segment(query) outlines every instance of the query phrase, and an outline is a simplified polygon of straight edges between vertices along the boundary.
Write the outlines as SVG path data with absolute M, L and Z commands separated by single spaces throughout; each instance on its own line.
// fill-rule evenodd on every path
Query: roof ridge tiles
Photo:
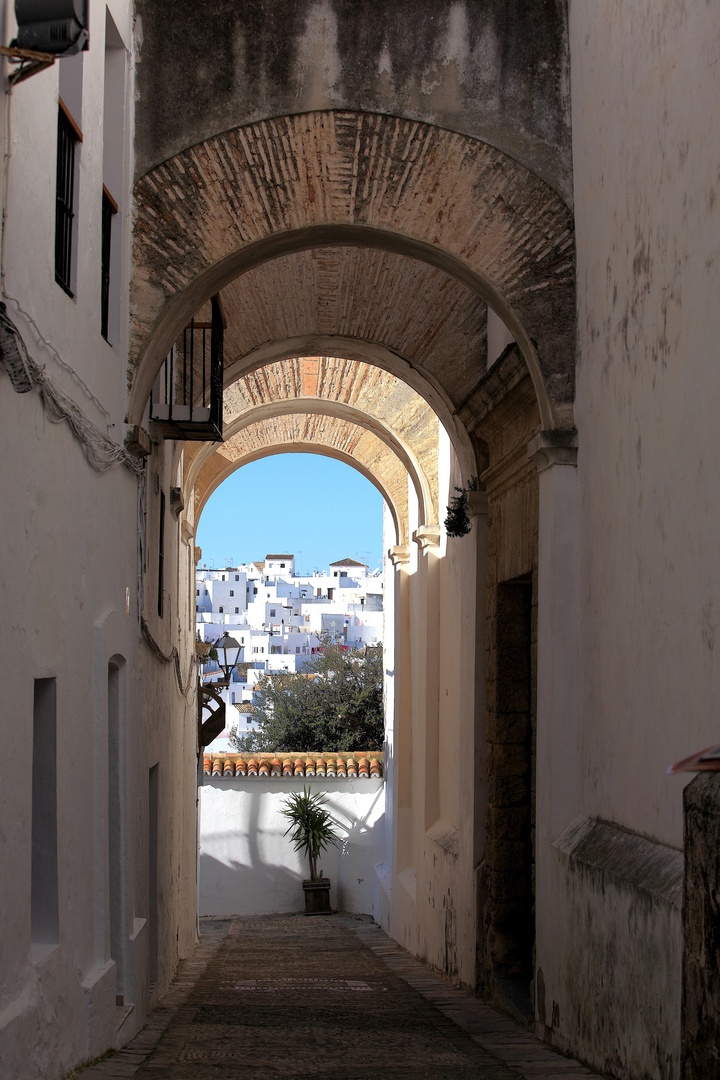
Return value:
M 220 752 L 203 753 L 203 775 L 224 779 L 229 777 L 288 776 L 343 778 L 349 779 L 379 777 L 383 776 L 384 751 L 360 751 L 286 752 L 282 751 L 262 752 Z

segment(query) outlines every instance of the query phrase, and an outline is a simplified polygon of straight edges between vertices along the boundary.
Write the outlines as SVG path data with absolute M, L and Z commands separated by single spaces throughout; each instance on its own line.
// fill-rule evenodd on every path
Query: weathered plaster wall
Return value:
M 383 860 L 385 839 L 385 782 L 381 779 L 304 781 L 292 778 L 255 778 L 205 779 L 200 789 L 199 874 L 199 915 L 229 915 L 304 911 L 304 902 L 301 881 L 310 875 L 305 857 L 295 850 L 285 833 L 289 824 L 281 812 L 288 793 L 306 789 L 326 795 L 326 809 L 341 826 L 339 845 L 323 852 L 318 863 L 325 877 L 331 878 L 331 905 L 334 909 L 379 917 L 374 866 Z
M 475 983 L 475 903 L 473 799 L 462 795 L 473 790 L 474 764 L 475 686 L 460 673 L 473 670 L 475 639 L 475 536 L 448 542 L 442 529 L 431 539 L 417 531 L 417 503 L 410 497 L 410 524 L 416 541 L 393 555 L 397 566 L 388 578 L 387 594 L 393 581 L 396 635 L 393 672 L 394 700 L 392 747 L 388 768 L 388 801 L 394 815 L 393 858 L 390 898 L 383 925 L 404 947 L 469 986 Z M 446 433 L 441 431 L 440 448 L 441 503 L 446 504 L 453 486 L 464 480 Z
M 566 11 L 564 0 L 537 5 L 490 0 L 394 0 L 380 4 L 345 0 L 257 0 L 239 5 L 228 0 L 210 6 L 142 0 L 139 4 L 139 103 L 137 176 L 186 146 L 234 126 L 287 113 L 329 108 L 365 109 L 424 120 L 486 140 L 526 164 L 569 198 L 571 193 Z
M 715 5 L 680 5 L 670 2 L 621 3 L 592 1 L 571 3 L 572 102 L 578 285 L 578 372 L 576 416 L 579 433 L 581 681 L 579 745 L 568 746 L 577 763 L 585 814 L 632 830 L 670 850 L 682 848 L 682 780 L 665 776 L 668 763 L 715 741 L 720 672 L 714 655 L 720 606 L 718 563 L 720 448 L 717 437 L 718 369 L 712 360 L 720 331 L 717 209 L 720 133 L 714 124 L 719 90 L 720 19 Z M 677 1020 L 667 1021 L 665 1043 L 659 1048 L 642 1024 L 653 999 L 677 1015 L 680 1000 L 679 921 L 672 913 L 644 924 L 645 958 L 639 960 L 627 909 L 643 902 L 631 877 L 624 901 L 606 891 L 599 905 L 600 878 L 585 883 L 597 899 L 575 906 L 572 880 L 563 868 L 556 873 L 549 901 L 554 906 L 558 965 L 572 968 L 563 930 L 577 916 L 590 965 L 602 926 L 606 979 L 626 989 L 608 1001 L 600 1038 L 596 1020 L 583 1019 L 575 986 L 545 971 L 548 1011 L 557 1002 L 558 1034 L 600 1067 L 611 1066 L 618 1076 L 678 1077 L 680 1047 Z M 646 976 L 650 970 L 664 974 L 662 990 Z M 637 978 L 625 983 L 626 968 L 637 963 Z
M 195 857 L 192 812 L 194 805 L 194 729 L 192 699 L 185 708 L 176 687 L 174 666 L 158 662 L 139 636 L 137 596 L 137 480 L 120 465 L 102 476 L 90 470 L 67 425 L 49 425 L 36 392 L 15 395 L 5 375 L 0 378 L 0 428 L 23 452 L 0 455 L 0 485 L 6 497 L 0 532 L 5 565 L 2 646 L 7 663 L 5 725 L 14 750 L 4 757 L 0 802 L 4 822 L 1 849 L 0 899 L 6 929 L 0 947 L 0 1070 L 3 1075 L 54 1080 L 78 1063 L 128 1039 L 143 1022 L 149 1002 L 150 898 L 148 888 L 149 841 L 148 772 L 158 762 L 158 934 L 157 993 L 167 987 L 179 957 L 190 952 L 194 941 Z M 59 934 L 56 948 L 38 950 L 31 945 L 31 874 L 33 682 L 40 677 L 57 679 L 57 807 Z M 123 789 L 121 806 L 124 985 L 118 985 L 116 965 L 111 955 L 108 814 L 109 786 L 118 774 Z M 112 658 L 122 666 L 122 748 L 111 759 L 108 744 L 108 663 Z M 178 549 L 168 521 L 166 566 L 175 567 Z M 125 995 L 126 1008 L 116 1009 L 116 993 Z M 155 634 L 168 652 L 170 642 L 155 627 Z M 147 538 L 154 547 L 151 521 Z
M 4 753 L 0 781 L 0 905 L 0 1075 L 28 1080 L 57 1080 L 83 1061 L 129 1039 L 144 1021 L 154 979 L 157 994 L 166 988 L 180 956 L 191 951 L 195 933 L 194 724 L 192 697 L 185 704 L 176 687 L 174 665 L 158 662 L 140 636 L 138 601 L 138 481 L 128 468 L 117 462 L 102 474 L 92 469 L 67 423 L 52 423 L 37 389 L 18 395 L 0 366 L 0 468 L 3 613 L 0 641 L 5 667 L 3 720 Z M 130 234 L 132 100 L 131 50 L 127 56 L 124 140 L 115 130 L 115 195 L 120 206 L 115 237 L 120 331 L 111 346 L 100 336 L 101 194 L 103 179 L 103 115 L 104 31 L 107 6 L 122 37 L 131 46 L 131 4 L 91 0 L 92 46 L 81 58 L 61 61 L 11 90 L 6 100 L 2 283 L 8 314 L 23 337 L 29 356 L 72 400 L 82 416 L 116 444 L 122 444 L 126 394 L 127 329 Z M 53 941 L 32 940 L 32 874 L 33 703 L 35 679 L 56 680 L 56 748 L 35 743 L 45 766 L 55 765 L 58 868 L 58 931 Z M 59 79 L 68 75 L 67 63 L 84 69 L 76 119 L 84 134 L 76 169 L 75 297 L 69 297 L 54 281 L 56 147 Z M 149 768 L 158 767 L 158 941 L 156 973 L 150 967 L 149 822 Z M 153 581 L 157 558 L 155 473 L 168 495 L 169 461 L 153 458 L 147 504 L 148 580 Z M 168 512 L 166 524 L 167 593 L 176 591 L 179 564 L 177 523 Z M 118 751 L 110 749 L 108 666 L 111 661 L 119 667 Z M 167 653 L 177 641 L 178 606 L 160 628 L 148 612 L 153 631 Z M 109 927 L 118 925 L 124 962 L 123 985 Z M 118 851 L 120 886 L 111 888 L 111 850 Z M 3 5 L 4 42 L 14 35 L 9 5 Z M 115 813 L 109 810 L 113 785 L 122 791 Z M 187 678 L 188 652 L 181 647 L 183 676 Z
M 553 846 L 556 859 L 553 886 L 564 897 L 560 907 L 563 931 L 556 936 L 563 971 L 558 981 L 555 955 L 547 949 L 539 956 L 536 974 L 536 1012 L 540 1032 L 549 1042 L 571 1052 L 578 1052 L 603 1072 L 614 1076 L 678 1078 L 683 1076 L 679 1064 L 680 1022 L 679 972 L 682 958 L 681 927 L 683 853 L 604 822 L 584 818 L 568 827 Z M 634 1002 L 635 1008 L 628 1013 L 627 1002 Z

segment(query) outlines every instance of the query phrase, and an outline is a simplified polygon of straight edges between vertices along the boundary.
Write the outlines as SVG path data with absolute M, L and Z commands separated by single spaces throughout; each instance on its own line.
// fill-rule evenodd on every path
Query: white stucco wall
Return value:
M 289 824 L 281 813 L 284 800 L 291 791 L 302 791 L 304 786 L 327 795 L 326 809 L 340 824 L 341 843 L 325 852 L 318 863 L 331 882 L 331 904 L 334 909 L 378 916 L 374 866 L 383 860 L 385 839 L 385 782 L 381 779 L 336 779 L 268 778 L 260 777 L 213 779 L 206 777 L 200 789 L 199 873 L 200 915 L 262 914 L 305 910 L 301 881 L 309 876 L 309 867 L 284 834 Z
M 570 9 L 574 182 L 576 220 L 578 369 L 576 411 L 578 438 L 579 695 L 577 736 L 573 727 L 564 745 L 581 816 L 611 822 L 648 839 L 657 862 L 671 867 L 683 845 L 682 778 L 665 775 L 670 763 L 718 740 L 717 703 L 720 698 L 720 671 L 714 652 L 719 622 L 720 444 L 718 437 L 720 294 L 720 131 L 714 120 L 720 95 L 720 18 L 716 4 L 679 4 L 670 0 L 571 0 Z M 642 864 L 631 860 L 618 877 L 591 865 L 566 863 L 559 845 L 549 854 L 538 906 L 544 1008 L 538 1010 L 549 1037 L 617 1076 L 679 1077 L 681 922 L 679 907 L 643 885 Z M 555 823 L 553 845 L 570 820 Z M 590 1013 L 581 1004 L 590 998 L 598 1004 Z
M 138 584 L 138 478 L 119 462 L 102 474 L 92 469 L 67 423 L 51 423 L 37 390 L 16 394 L 3 368 L 0 372 L 0 548 L 3 553 L 3 616 L 0 643 L 6 668 L 4 734 L 10 745 L 0 773 L 0 815 L 9 828 L 0 829 L 0 1076 L 25 1080 L 56 1080 L 82 1062 L 128 1040 L 144 1022 L 152 991 L 164 993 L 180 957 L 194 946 L 196 846 L 187 815 L 195 794 L 195 705 L 192 689 L 185 700 L 178 691 L 173 664 L 161 664 L 141 637 L 139 618 L 143 599 Z M 133 70 L 131 3 L 109 0 L 107 7 L 129 51 L 113 56 L 127 67 L 124 105 L 125 139 L 103 128 L 106 3 L 90 0 L 91 48 L 79 58 L 64 59 L 7 91 L 4 110 L 4 217 L 2 267 L 7 313 L 23 337 L 29 356 L 103 434 L 122 445 L 126 404 L 128 282 L 130 276 Z M 56 789 L 46 806 L 57 822 L 57 940 L 37 940 L 32 918 L 34 680 L 56 680 L 56 747 L 37 739 L 35 749 L 55 766 Z M 167 502 L 165 547 L 167 607 L 164 621 L 156 616 L 157 509 L 161 487 L 167 496 L 172 482 L 172 446 L 158 451 L 147 471 L 147 616 L 164 652 L 178 645 L 185 679 L 192 654 L 189 635 L 178 635 L 178 620 L 190 625 L 185 588 L 190 556 Z M 77 102 L 84 141 L 77 152 L 77 230 L 75 296 L 70 298 L 54 281 L 55 200 L 58 94 L 66 64 L 83 65 L 82 100 Z M 112 346 L 100 336 L 101 200 L 105 138 L 112 136 L 112 190 L 120 206 L 115 232 L 119 316 Z M 110 740 L 109 663 L 119 668 L 116 747 Z M 148 877 L 152 833 L 155 839 L 158 905 L 152 905 Z M 157 820 L 150 825 L 149 771 L 157 765 Z M 15 35 L 12 4 L 3 4 L 3 44 Z M 150 966 L 152 921 L 157 932 L 157 965 Z M 121 792 L 113 809 L 112 790 Z

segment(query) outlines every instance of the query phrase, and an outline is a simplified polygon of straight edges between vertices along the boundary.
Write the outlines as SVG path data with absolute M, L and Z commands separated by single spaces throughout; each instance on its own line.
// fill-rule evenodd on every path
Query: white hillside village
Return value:
M 241 646 L 228 686 L 216 686 L 225 704 L 226 727 L 206 749 L 206 753 L 230 750 L 230 734 L 234 728 L 239 736 L 251 733 L 255 726 L 247 711 L 252 702 L 257 682 L 266 672 L 301 672 L 327 638 L 344 649 L 355 650 L 382 644 L 383 624 L 383 578 L 381 570 L 370 571 L 365 563 L 350 558 L 331 563 L 326 573 L 296 574 L 294 554 L 267 554 L 264 560 L 215 570 L 203 564 L 196 569 L 196 636 L 199 642 L 214 643 L 227 633 Z M 223 682 L 223 672 L 213 660 L 204 666 L 203 681 L 208 684 Z

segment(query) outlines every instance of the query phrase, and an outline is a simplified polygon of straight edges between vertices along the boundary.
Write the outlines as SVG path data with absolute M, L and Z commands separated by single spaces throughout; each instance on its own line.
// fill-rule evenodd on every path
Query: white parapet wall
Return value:
M 332 883 L 330 898 L 333 909 L 379 917 L 379 905 L 375 866 L 383 861 L 385 848 L 385 781 L 381 778 L 372 778 L 234 777 L 222 778 L 205 776 L 200 790 L 199 875 L 199 915 L 218 916 L 298 912 L 305 909 L 301 881 L 310 875 L 306 861 L 295 849 L 285 833 L 288 823 L 281 811 L 288 793 L 306 788 L 326 794 L 328 811 L 341 827 L 339 845 L 322 854 L 319 865 Z

